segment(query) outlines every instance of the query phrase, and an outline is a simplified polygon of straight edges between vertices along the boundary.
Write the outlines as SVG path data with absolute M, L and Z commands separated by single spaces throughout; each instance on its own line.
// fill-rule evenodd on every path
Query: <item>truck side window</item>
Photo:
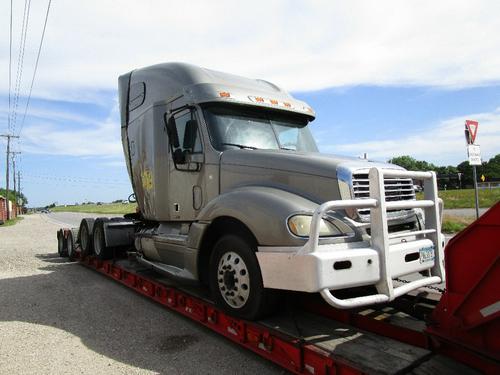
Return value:
M 145 99 L 145 83 L 143 82 L 138 82 L 136 83 L 135 83 L 130 86 L 129 97 L 129 111 L 131 111 L 137 108 L 143 104 Z
M 190 153 L 202 153 L 202 147 L 200 138 L 199 131 L 196 120 L 196 116 L 194 110 L 181 112 L 179 115 L 175 116 L 177 132 L 179 140 L 180 147 L 183 152 L 187 151 Z

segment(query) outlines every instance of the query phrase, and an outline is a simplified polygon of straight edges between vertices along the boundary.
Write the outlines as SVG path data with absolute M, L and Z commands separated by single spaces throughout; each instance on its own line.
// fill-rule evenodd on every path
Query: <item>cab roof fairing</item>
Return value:
M 258 107 L 300 114 L 309 117 L 309 121 L 315 120 L 315 112 L 307 103 L 295 99 L 284 91 L 274 92 L 263 91 L 225 84 L 201 83 L 184 88 L 184 94 L 191 100 L 193 104 L 214 103 L 228 103 Z
M 142 108 L 148 108 L 158 103 L 165 103 L 183 94 L 188 96 L 188 100 L 194 103 L 219 102 L 219 101 L 244 105 L 250 105 L 276 109 L 296 113 L 304 114 L 313 120 L 315 116 L 314 111 L 305 103 L 295 99 L 285 91 L 273 83 L 260 79 L 255 79 L 217 71 L 185 63 L 172 62 L 158 64 L 134 70 L 120 77 L 120 88 L 122 92 L 120 100 L 124 110 L 126 106 L 128 87 L 136 83 L 144 82 L 146 87 L 146 96 Z M 227 92 L 231 95 L 227 97 L 219 96 L 221 92 Z M 263 99 L 262 101 L 255 100 L 256 98 Z M 284 103 L 290 104 L 285 107 Z M 272 103 L 278 101 L 277 105 Z

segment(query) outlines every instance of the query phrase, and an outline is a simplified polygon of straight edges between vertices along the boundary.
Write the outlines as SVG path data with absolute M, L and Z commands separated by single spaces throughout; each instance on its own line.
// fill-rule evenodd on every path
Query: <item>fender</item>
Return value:
M 289 232 L 286 221 L 291 214 L 304 212 L 310 214 L 317 208 L 318 204 L 301 196 L 277 188 L 261 186 L 246 186 L 231 190 L 221 194 L 206 205 L 198 215 L 198 223 L 209 223 L 219 217 L 231 217 L 240 221 L 247 226 L 256 238 L 259 246 L 300 246 L 305 243 L 305 239 L 294 236 Z

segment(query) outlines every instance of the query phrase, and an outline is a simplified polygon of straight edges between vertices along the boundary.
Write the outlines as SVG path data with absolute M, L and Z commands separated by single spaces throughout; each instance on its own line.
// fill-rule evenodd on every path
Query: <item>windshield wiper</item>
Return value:
M 244 145 L 233 143 L 221 143 L 221 145 L 225 145 L 239 147 L 241 149 L 248 149 L 257 150 L 258 148 L 256 147 Z

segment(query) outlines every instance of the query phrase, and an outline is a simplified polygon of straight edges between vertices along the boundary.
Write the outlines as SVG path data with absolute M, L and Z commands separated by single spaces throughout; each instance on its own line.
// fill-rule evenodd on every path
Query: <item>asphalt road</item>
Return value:
M 177 374 L 276 374 L 285 373 L 280 368 L 250 352 L 242 349 L 199 325 L 162 307 L 104 276 L 77 264 L 58 257 L 57 251 L 56 231 L 63 223 L 77 225 L 82 216 L 78 214 L 56 213 L 47 215 L 29 215 L 13 227 L 0 227 L 0 374 Z
M 55 224 L 60 226 L 71 227 L 79 227 L 80 223 L 83 218 L 108 217 L 120 217 L 124 215 L 112 214 L 98 214 L 86 213 L 64 212 L 51 212 L 48 214 L 41 214 L 43 218 Z

